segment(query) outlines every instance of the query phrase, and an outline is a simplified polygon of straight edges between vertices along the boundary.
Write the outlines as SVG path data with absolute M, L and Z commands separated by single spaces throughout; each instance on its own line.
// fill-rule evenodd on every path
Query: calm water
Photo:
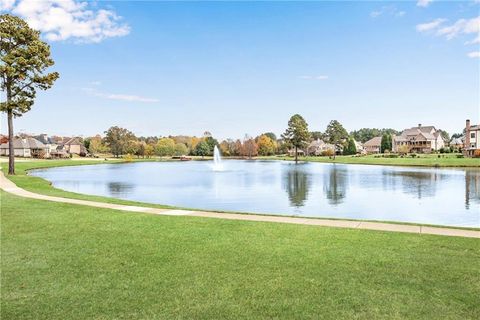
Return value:
M 247 212 L 280 214 L 301 216 L 347 218 L 409 222 L 456 226 L 480 227 L 480 169 L 446 169 L 307 163 L 296 164 L 278 161 L 242 161 L 230 160 L 224 162 L 224 172 L 213 172 L 210 161 L 171 162 L 152 162 L 121 164 L 108 164 L 57 168 L 35 171 L 31 174 L 50 180 L 55 187 L 79 193 L 99 195 L 131 200 L 192 208 L 215 209 Z

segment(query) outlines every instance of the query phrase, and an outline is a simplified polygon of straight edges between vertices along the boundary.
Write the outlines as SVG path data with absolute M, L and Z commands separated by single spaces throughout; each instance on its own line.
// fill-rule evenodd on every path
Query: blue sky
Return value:
M 84 4 L 70 0 L 64 2 L 44 1 L 47 5 L 33 9 L 22 2 L 27 0 L 1 0 L 0 9 L 20 15 L 43 32 L 43 36 L 50 44 L 60 78 L 51 90 L 40 93 L 31 111 L 15 121 L 16 131 L 85 136 L 101 133 L 112 125 L 124 126 L 139 135 L 160 135 L 177 134 L 200 135 L 207 129 L 220 138 L 239 138 L 247 134 L 254 136 L 264 131 L 283 132 L 290 116 L 299 112 L 308 122 L 311 130 L 323 131 L 330 120 L 337 119 L 350 131 L 364 127 L 390 127 L 401 129 L 421 123 L 443 128 L 452 133 L 462 131 L 466 117 L 477 123 L 480 117 L 478 38 L 480 4 L 476 1 L 456 2 L 425 1 L 415 2 L 190 2 L 95 2 Z M 5 117 L 2 117 L 2 132 L 6 132 Z M 68 19 L 68 15 L 80 17 L 81 21 Z

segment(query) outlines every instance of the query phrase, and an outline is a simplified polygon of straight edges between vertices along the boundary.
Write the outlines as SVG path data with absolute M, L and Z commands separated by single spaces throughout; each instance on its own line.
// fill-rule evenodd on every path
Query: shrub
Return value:
M 458 158 L 463 158 L 465 157 L 461 154 L 456 156 Z
M 480 149 L 476 149 L 474 152 L 473 157 L 478 158 L 480 158 Z
M 413 153 L 409 156 L 411 156 L 413 158 L 417 157 L 417 154 Z
M 124 156 L 125 161 L 128 162 L 132 162 L 133 160 L 133 156 L 130 154 L 128 154 Z
M 328 149 L 324 151 L 322 151 L 321 155 L 324 156 L 330 156 L 328 157 L 334 156 L 334 150 L 332 149 Z

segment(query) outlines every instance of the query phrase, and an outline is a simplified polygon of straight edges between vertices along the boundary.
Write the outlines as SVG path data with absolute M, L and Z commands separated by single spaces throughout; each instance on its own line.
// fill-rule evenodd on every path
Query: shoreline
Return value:
M 239 215 L 244 216 L 269 217 L 298 219 L 309 220 L 328 220 L 340 222 L 344 221 L 359 223 L 369 223 L 390 224 L 395 225 L 447 229 L 453 229 L 471 231 L 480 231 L 480 227 L 467 227 L 417 223 L 385 220 L 378 220 L 326 217 L 301 217 L 289 215 L 284 215 L 276 213 L 258 213 L 235 211 L 213 210 L 198 208 L 192 208 L 168 205 L 121 199 L 117 198 L 87 194 L 77 193 L 56 188 L 47 180 L 40 177 L 29 175 L 29 171 L 74 166 L 112 164 L 124 164 L 140 162 L 170 162 L 173 160 L 163 159 L 148 159 L 151 161 L 140 159 L 140 161 L 124 161 L 122 158 L 115 161 L 106 161 L 102 160 L 82 162 L 78 163 L 66 161 L 58 162 L 48 160 L 49 163 L 54 165 L 37 166 L 30 168 L 21 169 L 18 171 L 24 173 L 13 176 L 14 180 L 19 178 L 23 179 L 40 181 L 41 188 L 25 188 L 27 192 L 37 193 L 39 195 L 60 197 L 66 199 L 85 201 L 94 201 L 108 204 L 124 206 L 132 206 L 144 208 L 149 208 L 165 210 L 176 210 L 196 212 L 202 212 L 212 214 Z M 12 181 L 12 176 L 7 176 L 3 167 L 1 175 L 16 185 L 15 181 Z M 24 189 L 26 181 L 21 181 Z M 447 167 L 441 169 L 453 169 L 455 168 Z M 46 161 L 33 161 L 32 163 Z M 24 162 L 21 164 L 27 164 L 30 162 Z

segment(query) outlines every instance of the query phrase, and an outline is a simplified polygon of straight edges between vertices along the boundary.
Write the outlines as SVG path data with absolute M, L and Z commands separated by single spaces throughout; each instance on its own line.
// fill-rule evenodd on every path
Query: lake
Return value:
M 295 163 L 282 161 L 259 161 L 225 160 L 223 164 L 224 171 L 213 171 L 211 161 L 165 162 L 144 162 L 63 167 L 32 171 L 31 175 L 41 177 L 53 183 L 56 188 L 79 193 L 112 197 L 129 200 L 191 208 L 309 217 L 328 217 L 333 218 L 378 220 L 469 227 L 480 227 L 480 169 L 452 169 L 311 163 Z

